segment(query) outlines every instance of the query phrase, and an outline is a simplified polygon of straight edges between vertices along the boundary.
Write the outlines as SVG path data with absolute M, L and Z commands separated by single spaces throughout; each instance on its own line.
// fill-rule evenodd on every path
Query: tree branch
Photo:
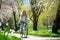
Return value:
M 33 14 L 30 18 L 30 19 L 33 23 L 32 16 L 33 18 Z
M 41 14 L 41 10 L 42 10 L 39 6 L 39 9 L 37 13 L 37 17 L 38 16 Z
M 8 21 L 8 17 L 7 17 L 3 14 L 2 14 L 6 20 L 7 21 Z

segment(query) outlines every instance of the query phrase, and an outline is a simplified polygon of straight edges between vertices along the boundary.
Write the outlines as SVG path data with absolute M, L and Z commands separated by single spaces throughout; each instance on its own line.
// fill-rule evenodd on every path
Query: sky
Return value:
M 23 0 L 23 3 L 25 7 L 30 6 L 30 1 L 28 0 Z

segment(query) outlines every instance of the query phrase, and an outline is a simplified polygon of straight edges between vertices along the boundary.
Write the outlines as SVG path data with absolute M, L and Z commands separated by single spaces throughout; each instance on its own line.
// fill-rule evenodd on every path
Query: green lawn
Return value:
M 60 37 L 60 34 L 56 34 L 52 33 L 52 30 L 51 29 L 47 29 L 47 27 L 38 27 L 38 31 L 33 31 L 33 27 L 31 26 L 32 27 L 28 27 L 28 35 L 36 36 L 45 37 Z M 19 33 L 20 35 L 20 31 L 18 31 L 14 33 Z M 5 30 L 7 29 L 4 30 L 7 31 L 9 29 Z M 58 32 L 60 33 L 60 29 Z
M 60 34 L 56 34 L 52 33 L 52 30 L 51 29 L 47 29 L 47 27 L 38 27 L 38 31 L 33 31 L 33 27 L 29 27 L 28 30 L 28 35 L 35 36 L 46 37 L 60 37 Z M 15 33 L 21 33 L 19 31 Z M 59 31 L 60 33 L 60 30 Z
M 50 29 L 45 28 L 47 27 L 38 27 L 38 31 L 33 31 L 32 27 L 29 27 L 29 31 L 28 34 L 31 35 L 36 36 L 47 37 L 60 37 L 60 34 L 56 34 L 52 33 L 52 30 Z M 60 33 L 60 30 L 59 31 Z
M 23 40 L 21 38 L 17 38 L 13 36 L 11 37 L 12 36 L 7 36 L 0 32 L 0 40 Z

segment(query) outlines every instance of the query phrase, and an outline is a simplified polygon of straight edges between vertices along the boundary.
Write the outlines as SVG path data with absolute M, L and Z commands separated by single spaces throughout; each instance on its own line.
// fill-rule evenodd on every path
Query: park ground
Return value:
M 50 29 L 48 29 L 45 27 L 38 28 L 38 31 L 33 31 L 33 29 L 34 28 L 30 27 L 28 29 L 28 37 L 26 38 L 21 38 L 19 29 L 17 32 L 7 34 L 10 36 L 17 38 L 16 40 L 60 40 L 60 34 L 56 34 L 52 33 L 52 30 Z M 5 31 L 5 36 L 8 31 L 6 28 L 3 33 L 2 31 L 2 35 Z M 58 32 L 60 33 L 60 29 Z M 13 40 L 14 40 L 14 39 L 13 38 Z

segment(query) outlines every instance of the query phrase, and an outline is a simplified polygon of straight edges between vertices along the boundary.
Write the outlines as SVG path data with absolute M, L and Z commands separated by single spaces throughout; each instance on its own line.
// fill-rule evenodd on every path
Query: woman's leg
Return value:
M 24 22 L 22 22 L 21 25 L 22 25 L 21 28 L 21 32 L 22 36 L 21 37 L 25 36 L 23 34 L 23 32 Z
M 25 21 L 24 25 L 25 23 L 25 30 L 26 34 L 25 37 L 27 38 L 28 31 L 27 28 L 27 23 Z

